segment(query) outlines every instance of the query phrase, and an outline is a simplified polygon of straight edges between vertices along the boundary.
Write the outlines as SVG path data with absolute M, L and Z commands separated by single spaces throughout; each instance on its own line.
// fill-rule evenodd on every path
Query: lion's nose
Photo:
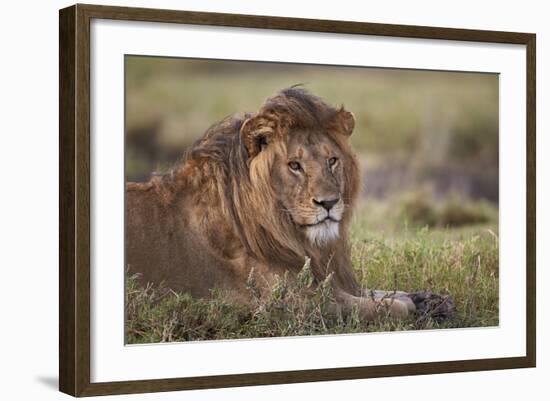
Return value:
M 322 199 L 322 200 L 313 198 L 315 199 L 313 199 L 314 204 L 321 206 L 327 210 L 328 211 L 336 204 L 338 203 L 340 199 L 339 198 L 329 199 Z

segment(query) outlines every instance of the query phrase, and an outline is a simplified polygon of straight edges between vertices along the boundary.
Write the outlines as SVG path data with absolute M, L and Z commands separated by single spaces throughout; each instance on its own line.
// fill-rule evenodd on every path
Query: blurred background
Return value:
M 390 220 L 395 226 L 412 225 L 442 227 L 464 226 L 490 222 L 495 232 L 498 227 L 498 197 L 499 83 L 497 74 L 451 72 L 231 61 L 184 59 L 137 56 L 126 56 L 126 172 L 128 181 L 147 181 L 153 172 L 165 172 L 181 157 L 184 152 L 210 125 L 233 113 L 257 110 L 266 98 L 286 87 L 299 83 L 332 105 L 343 105 L 356 115 L 356 127 L 351 140 L 361 163 L 363 187 L 363 208 L 368 208 L 371 228 L 387 227 Z

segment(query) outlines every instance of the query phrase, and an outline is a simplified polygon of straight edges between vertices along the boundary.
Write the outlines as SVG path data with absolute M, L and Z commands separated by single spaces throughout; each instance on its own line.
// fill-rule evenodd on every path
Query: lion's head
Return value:
M 250 176 L 255 186 L 262 186 L 259 181 L 268 181 L 270 185 L 268 193 L 276 199 L 275 206 L 280 209 L 293 224 L 313 245 L 322 246 L 339 238 L 341 225 L 349 210 L 357 191 L 358 183 L 357 164 L 347 141 L 355 126 L 354 116 L 342 108 L 334 108 L 302 89 L 290 88 L 267 100 L 256 115 L 245 120 L 239 132 L 247 152 Z
M 357 164 L 348 144 L 348 138 L 351 134 L 355 125 L 353 115 L 342 108 L 337 109 L 328 105 L 319 98 L 309 94 L 304 89 L 290 88 L 267 100 L 257 114 L 244 122 L 240 131 L 241 138 L 246 147 L 251 178 L 256 187 L 259 180 L 267 180 L 270 184 L 269 192 L 276 200 L 276 207 L 280 208 L 297 231 L 303 234 L 313 245 L 322 246 L 338 239 L 345 215 L 357 191 Z
M 358 164 L 348 142 L 355 125 L 354 116 L 342 107 L 333 107 L 301 88 L 293 87 L 282 91 L 266 101 L 257 113 L 229 118 L 210 128 L 188 153 L 182 174 L 193 177 L 201 191 L 198 201 L 211 199 L 214 193 L 220 199 L 223 221 L 230 221 L 235 233 L 250 254 L 268 260 L 303 261 L 304 255 L 311 256 L 324 250 L 330 250 L 345 241 L 350 214 L 359 186 Z M 220 219 L 215 218 L 211 204 L 206 221 L 216 221 L 217 227 L 221 227 Z M 203 180 L 196 180 L 198 174 Z

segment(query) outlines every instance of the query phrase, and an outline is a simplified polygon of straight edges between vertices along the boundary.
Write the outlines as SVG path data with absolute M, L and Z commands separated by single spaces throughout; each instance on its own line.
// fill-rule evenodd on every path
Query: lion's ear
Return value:
M 267 121 L 260 117 L 254 117 L 245 120 L 241 127 L 240 132 L 241 141 L 247 150 L 248 158 L 251 159 L 261 152 L 265 146 L 267 146 L 270 137 L 273 133 L 273 126 Z
M 342 133 L 347 136 L 351 135 L 355 127 L 355 118 L 353 113 L 346 110 L 342 108 L 338 112 L 336 116 L 336 123 L 338 130 Z

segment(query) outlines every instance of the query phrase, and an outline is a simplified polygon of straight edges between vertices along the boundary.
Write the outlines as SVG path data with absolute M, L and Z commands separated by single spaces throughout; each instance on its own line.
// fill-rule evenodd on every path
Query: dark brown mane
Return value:
M 290 128 L 316 130 L 326 128 L 330 121 L 332 121 L 339 110 L 327 104 L 320 98 L 309 93 L 305 89 L 294 87 L 283 90 L 278 94 L 268 99 L 261 108 L 260 113 L 284 116 L 288 119 L 287 123 Z

